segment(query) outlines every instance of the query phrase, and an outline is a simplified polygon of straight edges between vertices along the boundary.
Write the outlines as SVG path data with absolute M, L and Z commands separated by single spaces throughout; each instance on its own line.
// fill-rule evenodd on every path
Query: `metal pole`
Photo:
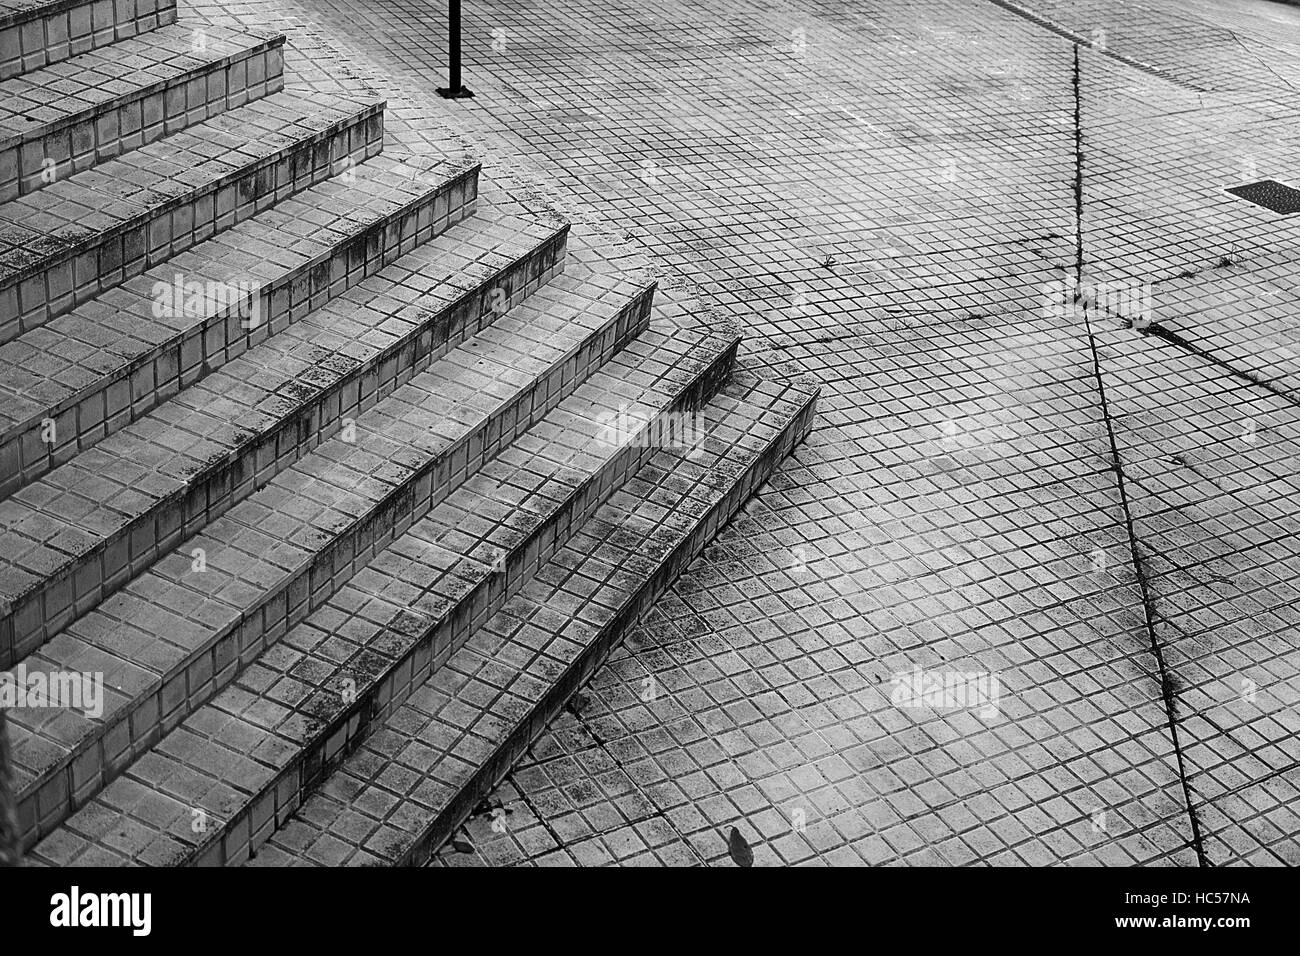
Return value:
M 449 84 L 447 88 L 441 88 L 436 91 L 440 96 L 447 99 L 472 98 L 474 94 L 463 86 L 461 74 L 460 0 L 449 0 L 448 23 L 449 32 L 448 39 L 448 60 Z

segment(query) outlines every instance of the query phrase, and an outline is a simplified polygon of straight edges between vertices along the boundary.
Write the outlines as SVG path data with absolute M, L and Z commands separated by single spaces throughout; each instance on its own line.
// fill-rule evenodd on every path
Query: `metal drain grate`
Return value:
M 1277 213 L 1284 215 L 1300 212 L 1300 190 L 1271 179 L 1247 184 L 1227 189 L 1229 193 Z

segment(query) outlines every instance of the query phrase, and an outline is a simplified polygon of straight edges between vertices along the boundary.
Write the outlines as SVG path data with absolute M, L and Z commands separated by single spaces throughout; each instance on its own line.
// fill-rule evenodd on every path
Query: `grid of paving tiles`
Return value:
M 752 359 L 780 377 L 811 373 L 825 384 L 818 428 L 768 489 L 704 555 L 437 862 L 726 862 L 729 827 L 746 834 L 759 862 L 1294 862 L 1293 634 L 1287 462 L 1296 408 L 1289 398 L 1287 224 L 1205 186 L 1245 152 L 1265 177 L 1285 154 L 1293 52 L 1251 4 L 1194 4 L 1196 16 L 1125 4 L 749 2 L 477 4 L 466 15 L 468 74 L 478 100 L 440 104 L 442 21 L 414 0 L 277 0 L 267 3 L 196 2 L 185 12 L 218 24 L 285 29 L 296 52 L 287 81 L 323 92 L 360 81 L 389 101 L 387 137 L 404 146 L 465 149 L 482 159 L 493 190 L 560 210 L 745 327 Z M 997 671 L 1004 683 L 1000 714 L 902 709 L 890 703 L 890 677 L 913 668 Z M 1124 304 L 1079 316 L 1062 288 L 1082 259 L 1085 275 L 1154 283 L 1161 336 L 1140 334 Z M 1150 412 L 1198 403 L 1256 440 L 1214 442 L 1209 488 L 1166 477 L 1165 458 L 1204 438 L 1193 423 Z M 1268 318 L 1185 319 L 1212 296 L 1268 293 L 1283 290 Z M 1259 266 L 1245 279 L 1231 262 L 1246 251 Z M 1151 130 L 1151 149 L 1134 146 L 1134 129 Z
M 1300 492 L 1300 415 L 1292 402 L 1258 389 L 1192 355 L 1172 355 L 1159 340 L 1121 341 L 1111 332 L 1103 360 L 1158 637 L 1171 674 L 1174 708 L 1184 746 L 1187 780 L 1210 861 L 1300 865 L 1300 782 L 1295 769 L 1300 758 L 1300 657 L 1295 638 L 1300 632 L 1300 520 L 1295 503 Z
M 535 576 L 398 708 L 258 856 L 257 865 L 388 864 L 418 862 L 439 844 L 499 771 L 493 765 L 509 765 L 595 665 L 660 588 L 701 547 L 806 430 L 811 419 L 812 395 L 796 387 L 756 381 L 733 382 L 704 412 L 706 438 L 685 448 L 666 448 L 653 456 Z M 571 618 L 557 627 L 559 607 Z
M 1090 382 L 1078 366 L 1077 349 L 1043 331 L 1037 371 L 1045 382 L 1074 379 L 1076 412 L 1033 411 L 1049 403 L 1065 405 L 1066 389 L 999 382 L 984 410 L 971 403 L 969 421 L 989 423 L 950 434 L 940 427 L 947 403 L 924 407 L 923 396 L 948 392 L 961 377 L 915 363 L 896 376 L 875 377 L 881 419 L 818 429 L 774 490 L 761 494 L 754 514 L 725 534 L 644 631 L 593 680 L 585 706 L 517 771 L 504 834 L 483 819 L 467 841 L 485 861 L 502 862 L 552 849 L 563 859 L 583 863 L 638 859 L 726 861 L 728 828 L 736 825 L 755 847 L 759 862 L 1050 862 L 1061 859 L 1113 862 L 1194 861 L 1140 609 L 1122 557 L 1102 572 L 1094 555 L 1125 546 Z M 914 667 L 997 670 L 1003 682 L 1002 717 L 988 721 L 973 713 L 912 713 L 891 704 L 891 676 Z M 1024 362 L 1034 341 L 993 331 L 968 346 L 980 363 Z M 939 367 L 953 344 L 935 335 L 928 364 Z M 822 415 L 831 420 L 848 404 L 832 388 Z M 451 864 L 471 858 L 452 846 L 441 859 Z
M 175 783 L 142 751 L 239 674 L 270 696 L 248 709 L 263 719 L 292 694 L 300 675 L 283 673 L 271 688 L 255 685 L 278 670 L 283 647 L 270 648 L 344 584 L 412 585 L 409 563 L 397 560 L 386 583 L 360 572 L 395 536 L 421 529 L 414 551 L 436 576 L 409 598 L 420 613 L 445 610 L 449 626 L 426 647 L 425 662 L 437 663 L 507 596 L 501 580 L 531 574 L 653 452 L 653 445 L 590 439 L 592 418 L 607 417 L 616 405 L 653 435 L 672 431 L 668 419 L 694 414 L 730 376 L 739 338 L 734 331 L 699 325 L 675 296 L 646 333 L 653 285 L 607 265 L 585 291 L 563 278 L 497 323 L 498 313 L 551 279 L 568 230 L 557 229 L 493 276 L 459 275 L 431 301 L 434 311 L 414 315 L 400 304 L 418 302 L 427 286 L 419 261 L 392 261 L 413 251 L 472 209 L 477 194 L 477 165 L 402 163 L 400 150 L 352 171 L 352 151 L 339 138 L 318 150 L 344 167 L 328 186 L 308 189 L 303 201 L 287 200 L 257 224 L 271 227 L 250 249 L 248 229 L 205 242 L 185 266 L 228 265 L 228 250 L 243 250 L 269 274 L 258 274 L 251 296 L 253 304 L 271 307 L 269 321 L 235 322 L 237 309 L 207 300 L 198 317 L 204 367 L 175 375 L 192 327 L 175 329 L 128 365 L 120 382 L 97 366 L 90 387 L 119 394 L 111 422 L 84 401 L 68 413 L 90 412 L 91 439 L 113 441 L 135 414 L 159 424 L 189 415 L 175 387 L 258 350 L 268 336 L 317 324 L 317 338 L 304 338 L 306 359 L 331 356 L 335 372 L 356 372 L 325 408 L 306 402 L 303 424 L 333 426 L 327 414 L 356 407 L 364 448 L 343 431 L 280 461 L 277 449 L 258 448 L 258 487 L 209 506 L 159 496 L 149 478 L 159 456 L 135 470 L 135 481 L 117 472 L 145 508 L 128 530 L 90 519 L 91 533 L 46 535 L 50 522 L 30 512 L 18 524 L 32 535 L 24 558 L 52 546 L 24 570 L 36 573 L 30 589 L 12 567 L 5 583 L 20 586 L 0 620 L 0 643 L 41 673 L 53 668 L 93 668 L 111 689 L 102 722 L 36 705 L 19 708 L 15 754 L 23 778 L 19 812 L 30 839 L 56 826 L 130 765 L 146 786 Z M 185 33 L 175 29 L 156 38 L 180 68 L 164 100 L 186 109 L 166 123 L 179 130 L 216 106 L 239 61 L 185 55 Z M 358 316 L 316 316 L 319 308 L 390 263 L 408 270 L 421 289 L 396 282 L 353 304 Z M 141 817 L 93 834 L 96 850 L 130 852 L 157 843 L 158 800 Z M 111 97 L 82 117 L 100 138 L 113 136 L 120 106 L 142 90 L 129 83 L 96 79 L 90 86 Z M 410 659 L 393 668 L 366 710 L 395 701 L 402 684 L 424 676 Z M 476 265 L 490 265 L 498 250 L 478 261 L 508 217 L 487 216 L 464 250 Z M 777 416 L 780 451 L 765 455 L 768 465 L 782 459 L 811 421 L 811 391 L 804 395 L 799 429 Z M 139 550 L 146 569 L 126 583 L 96 552 Z M 14 206 L 22 223 L 95 175 Z M 738 507 L 761 479 L 720 481 L 714 490 Z M 338 756 L 335 738 L 356 732 L 355 721 L 340 710 L 337 728 L 321 727 L 329 760 Z M 568 314 L 569 301 L 612 301 L 593 326 Z M 162 558 L 194 504 L 197 531 L 183 546 Z M 247 855 L 248 827 L 222 850 L 228 863 Z M 208 27 L 185 25 L 193 53 L 207 53 Z M 26 488 L 43 485 L 55 498 L 66 475 L 60 468 Z M 118 307 L 141 303 L 139 288 L 105 296 Z M 148 62 L 115 48 L 149 85 Z M 78 74 L 104 60 L 97 50 L 68 68 Z M 463 481 L 472 497 L 454 495 L 432 514 L 423 514 Z M 333 241 L 316 255 L 303 241 L 315 232 Z M 18 303 L 26 320 L 30 277 L 19 280 Z M 225 411 L 258 398 L 236 387 Z M 50 343 L 26 327 L 22 343 L 37 350 Z M 694 541 L 717 532 L 716 515 L 695 529 Z M 448 352 L 442 347 L 473 326 L 474 337 Z M 488 560 L 508 548 L 504 579 Z M 680 560 L 656 577 L 663 586 L 681 570 Z M 254 181 L 278 190 L 280 169 Z M 149 222 L 150 243 L 172 223 Z M 307 258 L 281 263 L 285 244 Z M 379 203 L 350 203 L 347 188 Z M 210 31 L 217 36 L 255 36 L 257 31 Z M 292 388 L 283 398 L 302 399 L 311 388 Z M 443 563 L 460 546 L 467 561 Z M 267 49 L 279 49 L 284 35 L 271 35 Z M 127 16 L 133 4 L 102 8 Z M 100 327 L 132 340 L 131 329 Z M 485 290 L 484 279 L 512 281 Z M 363 356 L 356 369 L 346 368 L 356 351 Z M 303 677 L 326 659 L 304 664 Z M 39 510 L 51 497 L 26 502 Z
M 1156 636 L 1170 677 L 1168 691 L 1183 747 L 1187 785 L 1208 863 L 1299 864 L 1300 747 L 1296 746 L 1300 619 L 1294 582 L 1300 569 L 1296 500 L 1300 395 L 1300 325 L 1294 289 L 1300 225 L 1225 193 L 1228 187 L 1268 178 L 1290 181 L 1291 148 L 1300 130 L 1295 98 L 1300 11 L 1265 4 L 1191 5 L 1187 11 L 1152 6 L 1128 18 L 1117 3 L 1093 3 L 1072 13 L 1120 25 L 1107 44 L 1164 60 L 1166 78 L 1134 74 L 1092 49 L 1085 52 L 1081 83 L 1084 258 L 1099 283 L 1143 292 L 1100 311 L 1100 366 L 1110 404 Z M 1136 339 L 1126 328 L 1136 322 L 1153 333 Z M 1194 92 L 1177 88 L 1181 80 L 1201 88 Z
M 187 797 L 216 817 L 206 839 L 223 860 L 237 863 L 248 854 L 246 830 L 222 848 L 222 831 L 253 797 L 267 795 L 265 812 L 258 812 L 255 849 L 297 806 L 298 781 L 289 784 L 287 770 L 317 778 L 344 741 L 358 731 L 348 707 L 357 697 L 376 695 L 377 684 L 388 684 L 380 699 L 393 699 L 393 688 L 387 678 L 403 673 L 411 681 L 411 643 L 385 639 L 387 628 L 396 619 L 398 633 L 417 638 L 437 625 L 456 623 L 464 606 L 481 615 L 478 591 L 493 575 L 492 549 L 504 547 L 510 564 L 538 563 L 537 543 L 546 527 L 558 540 L 581 516 L 571 492 L 605 463 L 596 448 L 574 437 L 604 396 L 634 397 L 649 407 L 685 390 L 678 380 L 699 374 L 678 356 L 670 373 L 650 387 L 636 384 L 636 365 L 616 357 L 648 323 L 645 296 L 621 303 L 628 290 L 618 282 L 564 287 L 538 293 L 547 303 L 510 313 L 444 357 L 357 420 L 355 438 L 335 440 L 328 458 L 354 457 L 386 471 L 395 459 L 411 467 L 417 452 L 435 451 L 437 469 L 427 468 L 426 501 L 412 505 L 406 520 L 394 519 L 392 540 L 375 540 L 376 558 L 241 672 L 228 690 L 169 736 L 74 817 L 60 837 L 36 848 L 36 859 L 106 852 L 89 841 L 126 820 L 129 837 L 114 841 L 121 860 L 179 860 L 201 838 L 188 829 Z M 444 641 L 416 655 L 423 671 L 442 663 L 456 627 L 443 628 Z M 565 294 L 585 307 L 566 312 L 560 300 Z M 345 701 L 344 684 L 350 680 L 353 695 Z

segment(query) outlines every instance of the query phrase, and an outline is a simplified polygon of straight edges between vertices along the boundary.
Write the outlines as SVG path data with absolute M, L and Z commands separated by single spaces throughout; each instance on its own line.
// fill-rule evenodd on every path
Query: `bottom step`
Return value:
M 709 404 L 704 444 L 660 451 L 598 511 L 537 575 L 416 691 L 332 775 L 271 838 L 248 865 L 418 865 L 428 859 L 507 772 L 619 640 L 811 429 L 816 393 L 805 388 L 762 381 L 741 373 Z

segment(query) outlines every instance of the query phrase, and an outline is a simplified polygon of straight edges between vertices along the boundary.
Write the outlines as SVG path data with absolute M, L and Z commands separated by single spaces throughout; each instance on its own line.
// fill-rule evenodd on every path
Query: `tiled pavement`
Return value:
M 21 838 L 33 865 L 322 863 L 351 847 L 350 861 L 426 862 L 688 564 L 805 438 L 815 418 L 817 388 L 763 379 L 735 362 L 741 335 L 632 267 L 625 269 L 549 211 L 494 189 L 479 202 L 480 163 L 385 136 L 385 100 L 284 87 L 284 33 L 174 19 L 174 0 L 13 0 L 0 14 L 0 52 L 19 74 L 0 84 L 8 117 L 0 167 L 8 186 L 0 307 L 6 430 L 0 441 L 0 693 Z M 422 729 L 412 709 L 456 680 L 481 635 L 508 640 Z M 406 732 L 409 746 L 368 785 L 374 750 Z
M 1226 195 L 1222 188 L 1257 178 L 1289 179 L 1296 136 L 1300 11 L 1255 1 L 1168 3 L 923 0 L 877 2 L 475 2 L 466 9 L 467 82 L 477 99 L 442 103 L 442 9 L 412 0 L 221 2 L 182 5 L 182 17 L 287 31 L 286 88 L 355 93 L 361 84 L 388 100 L 385 134 L 394 144 L 483 160 L 484 190 L 554 207 L 745 329 L 747 360 L 779 378 L 808 374 L 824 383 L 817 428 L 782 471 L 693 566 L 436 859 L 437 864 L 725 863 L 732 826 L 754 846 L 756 862 L 1297 864 L 1297 664 L 1297 469 L 1300 426 L 1293 223 Z M 913 668 L 998 674 L 1000 713 L 895 706 L 890 678 Z M 1081 278 L 1093 301 L 1076 309 L 1069 291 Z

